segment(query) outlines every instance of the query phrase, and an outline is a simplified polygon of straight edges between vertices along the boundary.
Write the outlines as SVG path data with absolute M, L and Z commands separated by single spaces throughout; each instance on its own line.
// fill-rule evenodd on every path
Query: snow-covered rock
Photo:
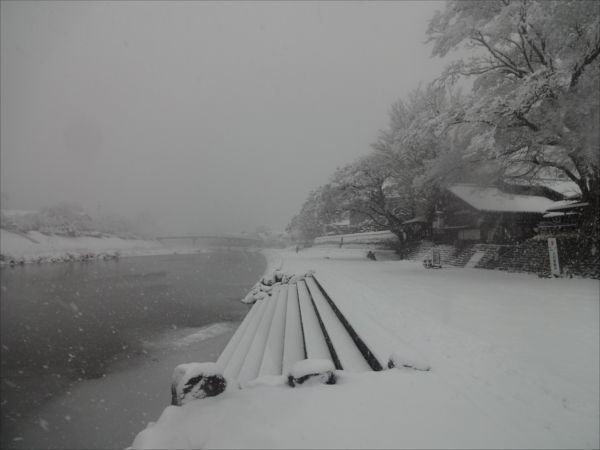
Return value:
M 415 351 L 405 347 L 404 349 L 394 352 L 390 357 L 388 361 L 388 368 L 409 368 L 422 371 L 429 371 L 431 367 L 429 363 L 425 358 Z
M 312 277 L 315 273 L 315 271 L 313 270 L 308 270 L 308 271 L 302 274 L 298 275 L 294 275 L 290 278 L 289 283 L 290 284 L 297 284 L 298 282 L 303 280 L 308 277 Z
M 267 285 L 261 284 L 260 286 L 260 290 L 267 293 L 271 292 L 273 287 L 272 285 Z
M 252 304 L 256 301 L 254 297 L 255 293 L 251 291 L 241 300 L 241 302 L 247 304 Z
M 297 362 L 293 365 L 288 376 L 288 384 L 292 387 L 306 383 L 307 381 L 316 382 L 319 384 L 335 384 L 337 380 L 335 373 L 335 367 L 332 361 L 327 359 L 306 359 Z
M 261 279 L 260 284 L 264 286 L 271 286 L 275 283 L 275 279 L 273 274 L 269 276 L 265 276 Z
M 269 294 L 261 291 L 254 294 L 254 299 L 255 301 L 262 300 L 267 297 L 268 297 Z
M 274 278 L 276 282 L 281 282 L 284 278 L 286 275 L 283 271 L 279 270 L 275 270 L 273 273 L 273 278 Z
M 210 362 L 206 363 L 193 363 L 181 364 L 174 369 L 172 380 L 172 405 L 182 405 L 192 400 L 215 396 L 223 392 L 226 388 L 227 382 L 222 373 L 221 367 L 215 363 Z

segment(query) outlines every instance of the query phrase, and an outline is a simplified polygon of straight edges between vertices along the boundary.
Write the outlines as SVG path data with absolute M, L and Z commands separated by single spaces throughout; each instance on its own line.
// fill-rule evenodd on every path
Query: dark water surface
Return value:
M 138 409 L 143 408 L 144 390 L 156 390 L 156 383 L 132 392 L 131 385 L 142 378 L 160 377 L 162 393 L 159 402 L 168 401 L 168 375 L 179 361 L 176 357 L 177 351 L 184 357 L 202 356 L 174 343 L 201 327 L 216 323 L 239 322 L 249 308 L 238 301 L 264 272 L 266 262 L 260 252 L 221 251 L 182 255 L 170 255 L 123 258 L 119 260 L 17 267 L 1 269 L 0 331 L 1 335 L 1 448 L 80 448 L 111 448 L 108 443 L 123 448 L 130 444 L 131 430 L 115 425 L 125 440 L 103 439 L 101 432 L 87 443 L 85 433 L 65 432 L 67 424 L 80 419 L 79 429 L 104 419 L 98 415 L 99 405 L 113 399 L 113 406 L 100 409 L 107 414 L 127 415 L 132 403 L 140 402 Z M 220 349 L 227 342 L 222 336 L 207 344 Z M 144 364 L 153 364 L 135 372 L 126 370 Z M 137 422 L 132 425 L 136 431 L 144 427 Z M 95 423 L 94 429 L 101 431 L 103 423 Z

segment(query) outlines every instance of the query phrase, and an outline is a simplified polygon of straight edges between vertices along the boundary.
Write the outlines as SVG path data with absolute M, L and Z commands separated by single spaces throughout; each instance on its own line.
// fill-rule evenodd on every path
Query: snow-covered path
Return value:
M 139 435 L 134 446 L 175 445 L 167 436 L 179 435 L 192 447 L 256 447 L 487 448 L 599 448 L 599 418 L 600 388 L 599 281 L 576 279 L 540 279 L 532 275 L 470 269 L 427 270 L 415 262 L 366 260 L 364 251 L 316 248 L 296 253 L 283 251 L 283 271 L 300 273 L 312 268 L 356 328 L 372 335 L 382 353 L 411 350 L 429 360 L 431 372 L 396 370 L 341 375 L 339 385 L 290 389 L 269 379 L 274 386 L 229 391 L 216 398 L 197 401 L 180 408 L 168 408 L 157 424 Z

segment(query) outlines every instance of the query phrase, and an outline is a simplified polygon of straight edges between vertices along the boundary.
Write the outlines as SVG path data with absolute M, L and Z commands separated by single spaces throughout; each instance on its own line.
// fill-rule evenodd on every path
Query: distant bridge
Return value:
M 209 245 L 216 246 L 239 247 L 259 246 L 263 243 L 260 239 L 238 236 L 216 235 L 182 235 L 178 236 L 160 236 L 155 238 L 160 241 L 175 240 L 191 240 L 193 246 L 195 246 L 198 241 L 202 241 Z

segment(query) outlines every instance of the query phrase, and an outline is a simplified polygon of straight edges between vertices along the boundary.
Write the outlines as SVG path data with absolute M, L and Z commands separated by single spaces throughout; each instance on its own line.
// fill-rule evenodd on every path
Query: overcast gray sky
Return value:
M 1 2 L 1 95 L 0 164 L 3 207 L 33 209 L 65 201 L 81 203 L 89 212 L 152 213 L 168 232 L 240 232 L 264 224 L 281 231 L 300 207 L 309 191 L 325 182 L 334 169 L 368 152 L 379 130 L 387 125 L 387 113 L 392 102 L 440 74 L 444 62 L 431 58 L 424 31 L 435 10 L 444 7 L 440 2 L 268 2 L 217 3 L 203 2 L 34 2 Z

